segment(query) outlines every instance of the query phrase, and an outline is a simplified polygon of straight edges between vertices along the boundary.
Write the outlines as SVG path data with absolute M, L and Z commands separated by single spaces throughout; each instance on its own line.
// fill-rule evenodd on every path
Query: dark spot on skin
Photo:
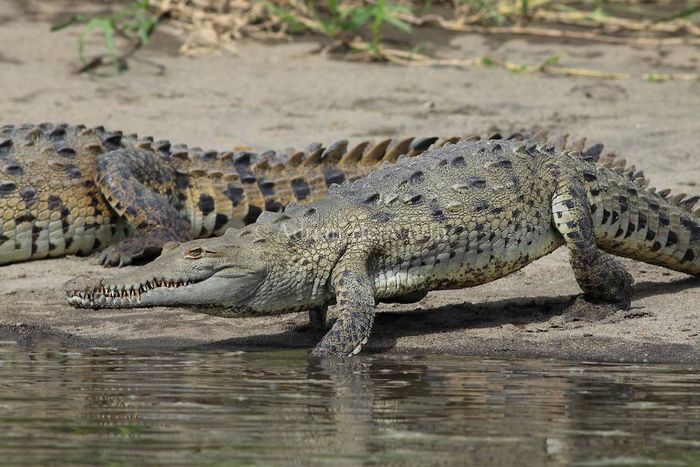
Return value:
M 617 238 L 621 236 L 625 233 L 621 228 L 618 228 L 617 232 L 615 233 L 614 238 Z
M 475 231 L 479 232 L 483 230 L 483 224 L 479 223 L 477 223 L 475 227 Z
M 569 209 L 573 209 L 575 206 L 573 200 L 568 199 L 564 201 L 564 205 Z
M 620 195 L 618 200 L 620 205 L 621 211 L 621 213 L 628 211 L 629 207 L 627 198 Z
M 574 229 L 572 228 L 578 227 L 578 223 L 574 220 L 566 222 L 566 224 L 569 229 Z
M 64 218 L 61 220 L 62 226 L 62 230 L 64 234 L 67 233 L 70 228 L 70 224 L 66 218 Z M 114 227 L 112 227 L 112 234 L 113 236 L 116 232 L 116 228 Z
M 56 148 L 56 152 L 60 155 L 64 157 L 72 158 L 76 155 L 76 151 L 72 148 L 68 146 L 60 146 Z
M 458 157 L 453 158 L 450 162 L 451 165 L 456 167 L 459 166 L 465 166 L 466 164 L 464 157 L 460 156 L 456 156 Z
M 61 126 L 57 126 L 48 134 L 49 138 L 53 140 L 54 141 L 61 140 L 65 137 L 66 133 L 66 131 L 65 127 Z
M 422 151 L 426 150 L 434 143 L 439 139 L 436 137 L 429 137 L 427 138 L 419 138 L 415 140 L 410 144 L 409 148 L 416 151 Z
M 154 144 L 154 148 L 158 151 L 165 153 L 168 153 L 171 147 L 171 143 L 169 141 L 165 140 L 160 140 L 162 141 L 159 141 Z
M 225 215 L 220 213 L 217 213 L 215 220 L 215 224 L 214 229 L 215 231 L 220 229 L 225 226 L 228 222 L 229 220 L 228 216 Z
M 670 224 L 670 220 L 666 215 L 665 213 L 661 213 L 660 211 L 659 216 L 659 224 L 663 226 L 667 226 Z
M 691 229 L 695 225 L 694 221 L 690 218 L 685 215 L 681 217 L 680 221 L 681 225 L 687 229 Z
M 184 190 L 191 187 L 191 184 L 189 176 L 180 173 L 176 173 L 176 188 L 179 190 Z
M 598 206 L 595 204 L 591 204 L 590 209 L 591 214 L 594 214 L 597 210 Z
M 240 179 L 242 183 L 247 184 L 252 184 L 256 182 L 256 176 L 252 173 L 247 165 L 243 166 L 235 165 L 236 169 L 239 174 Z
M 303 178 L 296 178 L 291 181 L 291 185 L 297 200 L 301 201 L 310 195 L 311 191 L 309 186 Z
M 199 197 L 199 201 L 197 204 L 197 206 L 204 216 L 215 210 L 216 203 L 214 202 L 214 198 L 203 192 Z
M 597 180 L 597 175 L 595 171 L 595 170 L 587 168 L 583 170 L 583 175 L 585 180 L 589 182 L 593 182 L 593 181 Z
M 73 237 L 69 237 L 71 238 L 67 238 L 65 242 L 65 249 L 68 250 L 71 246 L 74 240 Z
M 649 200 L 648 203 L 649 208 L 654 211 L 658 211 L 660 207 L 658 203 L 654 200 Z
M 634 224 L 629 222 L 627 231 L 625 235 L 625 238 L 629 238 L 636 230 L 636 228 Z
M 282 210 L 284 206 L 279 202 L 273 199 L 269 199 L 265 201 L 265 210 L 274 212 L 278 212 Z
M 407 229 L 403 228 L 401 228 L 397 234 L 397 239 L 403 240 L 407 240 L 409 237 L 409 233 Z
M 335 240 L 339 238 L 339 233 L 336 231 L 328 231 L 324 236 L 326 240 Z
M 333 184 L 342 184 L 345 180 L 345 173 L 341 170 L 335 167 L 331 167 L 324 169 L 324 179 L 327 187 Z
M 602 224 L 606 224 L 610 216 L 610 212 L 606 209 L 603 210 Z
M 122 137 L 122 131 L 118 131 L 116 132 L 105 132 L 101 137 L 102 144 L 108 149 L 112 150 L 113 149 L 117 149 L 120 145 Z
M 487 201 L 483 200 L 477 200 L 474 204 L 474 209 L 477 211 L 481 211 L 487 209 L 488 207 L 489 206 Z
M 25 202 L 30 200 L 33 199 L 36 194 L 36 190 L 34 187 L 30 186 L 26 186 L 19 190 L 20 197 L 21 196 Z
M 138 216 L 139 212 L 138 207 L 135 205 L 128 205 L 125 211 L 127 215 L 134 218 Z
M 689 249 L 687 249 L 682 259 L 681 258 L 681 262 L 690 262 L 694 260 L 695 258 L 695 254 L 693 250 Z
M 98 250 L 101 246 L 101 243 L 99 239 L 95 237 L 92 249 L 94 250 Z
M 501 159 L 497 161 L 495 165 L 496 167 L 505 168 L 510 168 L 512 167 L 512 163 L 510 160 L 506 159 Z
M 613 211 L 612 214 L 611 224 L 615 224 L 619 219 L 619 213 L 615 211 Z
M 661 244 L 657 241 L 656 241 L 651 248 L 651 251 L 655 252 L 660 250 L 662 248 Z
M 455 229 L 454 233 L 458 235 L 460 234 L 464 231 L 464 227 L 460 226 L 457 226 Z
M 482 189 L 486 188 L 486 181 L 484 178 L 477 176 L 472 176 L 468 178 L 468 180 L 469 184 L 474 188 L 478 189 Z
M 419 203 L 421 201 L 422 197 L 422 195 L 413 195 L 408 201 L 411 205 L 415 205 Z
M 7 161 L 4 167 L 4 172 L 12 176 L 21 176 L 25 173 L 22 167 L 18 162 L 14 161 Z
M 652 230 L 648 230 L 645 239 L 648 241 L 653 241 L 656 236 L 656 232 Z
M 596 197 L 600 195 L 600 189 L 594 188 L 593 187 L 590 191 L 592 196 Z
M 700 225 L 695 224 L 692 228 L 691 231 L 690 240 L 693 241 L 700 241 Z
M 258 185 L 263 196 L 271 196 L 275 193 L 274 189 L 275 183 L 265 178 L 259 178 L 258 181 Z
M 581 156 L 585 161 L 595 162 L 601 154 L 604 147 L 602 143 L 598 143 L 593 145 L 584 151 Z
M 18 217 L 15 219 L 16 223 L 28 222 L 32 222 L 35 220 L 35 216 L 29 213 L 23 215 Z
M 394 216 L 390 213 L 388 212 L 381 211 L 377 212 L 372 215 L 372 219 L 379 222 L 387 222 L 391 220 Z
M 368 206 L 372 206 L 376 205 L 380 198 L 380 197 L 379 193 L 374 193 L 366 198 L 362 203 L 363 205 Z
M 430 214 L 431 216 L 435 221 L 442 222 L 446 220 L 446 217 L 442 208 L 437 202 L 432 202 L 430 206 Z
M 248 212 L 244 220 L 245 223 L 248 224 L 254 223 L 262 212 L 262 210 L 258 207 L 253 205 L 249 205 L 248 210 Z
M 675 245 L 678 241 L 678 237 L 677 233 L 673 231 L 669 231 L 666 244 L 667 247 Z
M 14 182 L 10 181 L 3 181 L 5 182 L 0 182 L 0 196 L 6 195 L 11 193 L 15 191 L 16 189 L 16 185 Z
M 423 181 L 424 181 L 424 173 L 421 171 L 415 171 L 409 178 L 409 182 L 412 183 L 419 183 Z
M 82 177 L 82 174 L 80 170 L 76 165 L 70 164 L 65 167 L 65 170 L 69 178 L 78 178 Z
M 645 229 L 647 224 L 647 216 L 644 214 L 640 212 L 639 214 L 638 221 L 638 226 L 639 230 Z
M 245 196 L 245 193 L 243 188 L 234 184 L 229 183 L 224 193 L 229 199 L 234 207 L 239 205 L 243 200 Z

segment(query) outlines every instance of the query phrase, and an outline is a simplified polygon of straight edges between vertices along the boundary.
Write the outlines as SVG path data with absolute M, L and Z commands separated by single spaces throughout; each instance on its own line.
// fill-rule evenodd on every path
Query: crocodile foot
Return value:
M 177 241 L 188 240 L 185 238 L 180 238 L 172 232 L 162 229 L 157 230 L 150 230 L 146 232 L 136 232 L 117 244 L 111 245 L 101 252 L 98 259 L 98 263 L 104 266 L 115 266 L 120 267 L 153 259 L 161 253 L 164 244 L 171 241 Z

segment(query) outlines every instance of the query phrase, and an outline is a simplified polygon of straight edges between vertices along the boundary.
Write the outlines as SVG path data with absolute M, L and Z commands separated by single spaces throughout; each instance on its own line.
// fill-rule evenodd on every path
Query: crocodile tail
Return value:
M 647 178 L 633 166 L 627 166 L 626 161 L 611 153 L 604 153 L 602 144 L 596 144 L 578 152 L 583 162 L 583 177 L 588 189 L 596 238 L 601 248 L 609 253 L 638 260 L 694 275 L 700 274 L 700 207 L 696 207 L 700 197 L 681 193 L 673 195 L 670 189 L 658 190 L 650 186 Z

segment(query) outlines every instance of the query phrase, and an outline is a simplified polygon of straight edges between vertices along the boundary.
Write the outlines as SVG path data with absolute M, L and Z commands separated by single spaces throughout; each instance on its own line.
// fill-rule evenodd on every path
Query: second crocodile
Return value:
M 364 176 L 382 161 L 394 162 L 400 154 L 418 155 L 434 143 L 443 144 L 436 138 L 408 138 L 394 141 L 385 140 L 375 144 L 366 141 L 351 147 L 343 140 L 326 147 L 314 143 L 304 151 L 288 150 L 281 153 L 270 151 L 266 153 L 208 151 L 103 129 L 61 124 L 0 126 L 0 264 L 72 254 L 87 254 L 104 249 L 99 260 L 106 265 L 123 265 L 157 256 L 165 242 L 220 235 L 229 227 L 239 227 L 254 221 L 263 210 L 279 211 L 290 201 L 308 202 L 325 195 L 329 185 Z

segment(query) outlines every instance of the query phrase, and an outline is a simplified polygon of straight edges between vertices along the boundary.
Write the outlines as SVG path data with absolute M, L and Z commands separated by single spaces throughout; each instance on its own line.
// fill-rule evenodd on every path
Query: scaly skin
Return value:
M 695 275 L 700 274 L 700 222 L 689 210 L 698 198 L 672 197 L 647 188 L 643 176 L 608 155 L 601 157 L 602 145 L 595 145 L 582 152 L 582 146 L 566 146 L 564 139 L 554 145 L 542 139 L 470 141 L 431 149 L 420 158 L 400 158 L 396 166 L 386 165 L 365 178 L 330 190 L 328 197 L 305 206 L 292 204 L 282 213 L 263 214 L 254 225 L 227 231 L 223 237 L 168 245 L 159 259 L 137 271 L 108 279 L 85 289 L 74 287 L 67 292 L 69 302 L 77 307 L 110 308 L 180 305 L 199 307 L 204 312 L 232 317 L 243 313 L 277 313 L 307 309 L 318 311 L 335 302 L 339 308 L 339 318 L 311 354 L 315 356 L 344 356 L 357 353 L 370 335 L 377 301 L 415 300 L 431 290 L 470 287 L 503 277 L 566 244 L 575 275 L 589 302 L 626 309 L 630 306 L 632 277 L 611 254 L 625 256 Z
M 99 259 L 104 265 L 123 265 L 157 256 L 164 242 L 221 235 L 228 227 L 240 227 L 255 220 L 263 210 L 279 211 L 290 201 L 308 202 L 326 195 L 328 185 L 362 177 L 384 160 L 392 162 L 402 153 L 419 155 L 433 143 L 442 144 L 437 138 L 408 138 L 400 141 L 364 142 L 349 149 L 345 140 L 326 147 L 314 143 L 305 151 L 270 152 L 263 154 L 206 151 L 106 130 L 100 127 L 91 129 L 63 124 L 0 126 L 0 264 L 72 254 L 85 255 L 106 248 Z

